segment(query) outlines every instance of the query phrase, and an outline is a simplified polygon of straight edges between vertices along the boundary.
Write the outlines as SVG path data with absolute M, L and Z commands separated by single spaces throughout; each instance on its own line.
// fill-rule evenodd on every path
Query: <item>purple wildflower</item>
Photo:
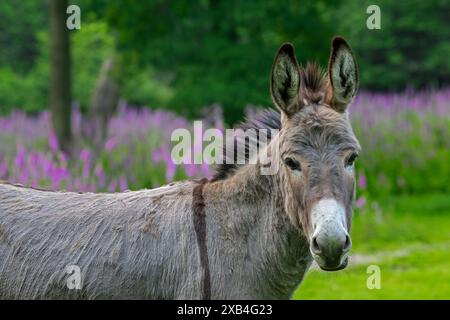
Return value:
M 105 149 L 109 152 L 111 152 L 117 145 L 117 139 L 113 137 L 109 139 L 108 139 L 106 143 L 105 144 Z
M 363 174 L 361 174 L 358 179 L 358 187 L 362 189 L 365 189 L 367 186 L 366 176 Z
M 59 146 L 57 138 L 53 130 L 49 130 L 48 135 L 48 144 L 51 152 L 52 151 L 53 153 L 57 153 L 59 149 Z
M 362 208 L 365 206 L 366 202 L 366 198 L 363 196 L 359 197 L 356 201 L 356 207 L 361 209 Z

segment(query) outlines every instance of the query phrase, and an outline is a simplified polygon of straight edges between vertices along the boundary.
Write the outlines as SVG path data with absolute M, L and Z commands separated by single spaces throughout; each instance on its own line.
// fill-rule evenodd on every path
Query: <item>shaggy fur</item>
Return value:
M 212 181 L 185 181 L 150 190 L 105 194 L 42 191 L 8 184 L 0 184 L 0 299 L 276 299 L 287 299 L 303 279 L 312 261 L 310 252 L 311 230 L 310 214 L 312 206 L 320 199 L 333 198 L 344 205 L 347 213 L 346 227 L 350 229 L 353 193 L 355 182 L 353 169 L 345 165 L 349 155 L 360 152 L 342 103 L 355 93 L 355 64 L 347 45 L 338 38 L 333 41 L 329 72 L 337 79 L 325 81 L 318 68 L 311 66 L 302 72 L 296 61 L 293 47 L 288 44 L 282 45 L 275 59 L 271 81 L 272 97 L 280 113 L 269 111 L 261 117 L 244 124 L 244 128 L 280 128 L 280 132 L 271 138 L 266 150 L 280 166 L 275 175 L 261 175 L 261 163 L 222 166 Z M 66 268 L 74 264 L 81 269 L 81 290 L 68 290 Z M 285 163 L 287 156 L 297 161 L 302 169 L 296 175 Z M 334 63 L 336 56 L 344 56 L 344 63 Z

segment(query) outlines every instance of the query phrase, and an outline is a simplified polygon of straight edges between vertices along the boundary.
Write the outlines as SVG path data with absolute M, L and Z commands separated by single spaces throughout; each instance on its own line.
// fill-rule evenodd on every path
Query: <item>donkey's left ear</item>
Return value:
M 289 117 L 298 112 L 299 93 L 300 81 L 300 72 L 293 45 L 289 43 L 284 43 L 279 49 L 276 55 L 272 68 L 270 87 L 272 99 L 278 109 Z
M 332 40 L 332 44 L 328 68 L 328 73 L 330 86 L 328 89 L 328 102 L 332 108 L 339 112 L 344 112 L 352 101 L 356 94 L 358 89 L 359 83 L 358 67 L 351 49 L 348 43 L 341 37 L 336 37 Z

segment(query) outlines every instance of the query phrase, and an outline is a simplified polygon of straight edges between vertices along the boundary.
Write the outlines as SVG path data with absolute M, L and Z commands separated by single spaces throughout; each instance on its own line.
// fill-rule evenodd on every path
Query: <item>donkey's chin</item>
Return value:
M 319 267 L 323 270 L 326 271 L 338 271 L 346 268 L 348 264 L 348 256 L 345 256 L 341 258 L 339 263 L 332 263 L 325 261 L 322 257 L 318 256 L 314 256 L 314 259 Z

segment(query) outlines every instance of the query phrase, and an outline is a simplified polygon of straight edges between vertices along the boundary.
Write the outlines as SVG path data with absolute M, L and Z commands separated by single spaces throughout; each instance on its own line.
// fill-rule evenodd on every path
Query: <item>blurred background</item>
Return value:
M 0 6 L 0 180 L 47 189 L 92 192 L 109 192 L 157 187 L 170 181 L 201 176 L 211 177 L 213 170 L 205 165 L 174 165 L 170 159 L 172 130 L 182 127 L 192 129 L 192 119 L 203 119 L 204 127 L 227 128 L 271 105 L 268 87 L 272 60 L 277 49 L 284 41 L 295 44 L 299 62 L 314 60 L 326 66 L 332 36 L 343 35 L 352 46 L 360 68 L 360 92 L 350 109 L 353 126 L 363 148 L 357 167 L 358 181 L 353 234 L 354 252 L 350 267 L 338 273 L 311 272 L 293 298 L 299 299 L 344 298 L 363 299 L 450 298 L 450 133 L 450 2 L 445 0 L 413 1 L 308 0 L 301 1 L 211 0 L 183 1 L 73 0 L 41 0 L 25 1 L 1 0 Z M 368 5 L 378 5 L 381 12 L 381 29 L 371 30 L 366 27 Z M 381 267 L 381 289 L 367 289 L 367 267 L 374 264 Z M 80 10 L 80 29 L 69 30 L 65 24 L 75 11 L 66 12 L 67 6 L 75 4 Z M 194 152 L 201 152 L 201 146 L 195 145 Z

